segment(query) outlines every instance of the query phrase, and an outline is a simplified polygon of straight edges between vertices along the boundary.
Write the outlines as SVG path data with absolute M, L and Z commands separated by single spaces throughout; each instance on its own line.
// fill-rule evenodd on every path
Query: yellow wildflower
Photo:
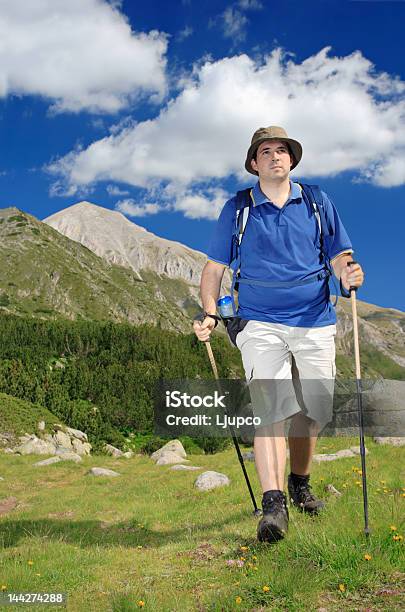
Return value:
M 369 554 L 367 553 L 364 555 L 364 559 L 367 561 L 371 560 L 372 558 L 373 557 Z
M 340 583 L 338 589 L 339 587 L 339 591 L 343 593 L 344 591 L 345 593 L 346 588 L 344 584 Z
M 249 548 L 250 547 L 244 546 L 240 546 L 240 550 L 243 551 L 247 551 Z
M 235 603 L 238 604 L 240 604 L 242 602 L 242 598 L 239 596 L 238 595 L 235 599 Z
M 265 592 L 265 593 L 270 591 L 270 587 L 266 585 L 261 589 Z
M 2 585 L 1 587 L 1 591 L 3 591 L 7 590 L 7 586 L 6 585 Z
M 257 560 L 257 558 L 254 554 L 252 557 L 253 560 Z
M 138 607 L 143 607 L 145 606 L 145 602 L 143 600 L 139 600 L 137 603 Z
M 391 531 L 397 531 L 397 527 L 395 525 L 391 525 L 390 527 Z
M 32 566 L 34 563 L 32 560 L 29 560 L 28 563 L 28 565 Z

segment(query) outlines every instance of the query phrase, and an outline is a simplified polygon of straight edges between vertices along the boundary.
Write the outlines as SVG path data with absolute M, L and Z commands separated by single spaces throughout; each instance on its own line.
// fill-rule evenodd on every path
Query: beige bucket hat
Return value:
M 262 127 L 256 130 L 252 137 L 251 144 L 248 150 L 245 165 L 246 170 L 251 174 L 258 175 L 258 173 L 251 167 L 251 162 L 259 146 L 263 141 L 270 140 L 280 140 L 288 143 L 292 152 L 293 162 L 291 170 L 297 166 L 302 157 L 302 147 L 300 143 L 293 139 L 289 138 L 284 128 L 277 126 L 270 126 L 268 127 Z

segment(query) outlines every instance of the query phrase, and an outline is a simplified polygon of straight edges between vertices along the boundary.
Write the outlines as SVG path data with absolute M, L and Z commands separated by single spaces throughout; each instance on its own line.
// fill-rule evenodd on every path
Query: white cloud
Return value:
M 107 185 L 106 189 L 107 193 L 111 196 L 124 196 L 129 195 L 129 191 L 120 189 L 118 186 L 114 185 Z
M 177 37 L 176 37 L 179 42 L 181 42 L 190 37 L 193 33 L 193 28 L 189 26 L 185 26 L 182 30 L 178 32 Z
M 167 40 L 165 34 L 154 31 L 147 33 L 133 32 L 125 16 L 120 11 L 120 2 L 103 0 L 0 0 L 0 39 L 1 43 L 0 70 L 0 98 L 12 94 L 41 96 L 53 102 L 53 112 L 88 110 L 92 112 L 117 112 L 141 95 L 153 95 L 162 98 L 166 91 L 165 73 Z
M 124 214 L 128 216 L 135 217 L 143 217 L 149 215 L 155 214 L 159 212 L 160 208 L 157 204 L 151 203 L 142 203 L 138 204 L 132 199 L 127 199 L 119 201 L 115 206 L 115 209 Z
M 221 27 L 224 37 L 232 40 L 232 47 L 245 40 L 246 36 L 246 27 L 249 21 L 244 12 L 261 10 L 264 6 L 257 0 L 238 0 L 238 2 L 228 5 L 223 12 L 214 18 L 210 20 L 210 25 L 213 26 L 217 23 Z
M 166 188 L 161 195 L 161 199 L 167 201 L 171 209 L 182 212 L 187 218 L 198 219 L 204 218 L 213 220 L 218 218 L 220 212 L 224 203 L 232 196 L 220 187 L 206 186 L 205 188 L 201 185 L 196 188 L 184 188 L 178 185 L 172 184 Z
M 223 33 L 226 38 L 231 38 L 235 43 L 240 42 L 244 40 L 246 36 L 245 29 L 244 29 L 248 22 L 247 17 L 243 13 L 233 6 L 229 6 L 224 11 L 221 16 L 222 25 L 223 29 Z
M 238 0 L 238 5 L 241 9 L 246 10 L 259 10 L 263 9 L 263 5 L 260 1 L 256 0 Z
M 359 52 L 341 58 L 330 56 L 330 49 L 326 48 L 299 64 L 278 49 L 259 63 L 244 55 L 204 63 L 196 67 L 180 94 L 168 103 L 156 118 L 136 124 L 129 123 L 83 150 L 76 150 L 50 164 L 48 170 L 65 183 L 65 188 L 71 190 L 103 180 L 115 181 L 143 188 L 159 200 L 163 197 L 158 188 L 165 188 L 165 198 L 172 187 L 171 202 L 180 203 L 180 194 L 199 194 L 200 200 L 187 196 L 179 206 L 192 214 L 200 208 L 209 218 L 212 213 L 212 195 L 201 195 L 201 186 L 220 187 L 220 181 L 233 175 L 242 182 L 256 180 L 244 171 L 244 161 L 253 131 L 260 126 L 283 125 L 290 135 L 303 143 L 304 155 L 295 175 L 308 178 L 332 176 L 345 171 L 354 171 L 360 179 L 384 186 L 405 184 L 405 84 L 397 78 L 375 71 L 372 64 Z

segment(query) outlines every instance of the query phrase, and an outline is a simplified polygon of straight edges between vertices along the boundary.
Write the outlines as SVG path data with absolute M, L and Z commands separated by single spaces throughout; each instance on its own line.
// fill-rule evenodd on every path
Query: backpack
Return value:
M 232 237 L 232 250 L 230 267 L 233 272 L 233 276 L 231 290 L 231 294 L 234 316 L 236 316 L 236 309 L 234 299 L 234 291 L 238 291 L 239 283 L 245 283 L 268 287 L 293 287 L 333 277 L 333 272 L 329 258 L 326 253 L 324 247 L 324 236 L 329 234 L 326 211 L 320 188 L 316 185 L 300 184 L 304 201 L 315 216 L 318 224 L 321 254 L 324 269 L 308 278 L 302 281 L 280 282 L 274 282 L 246 279 L 240 278 L 240 250 L 242 240 L 248 219 L 252 203 L 251 192 L 251 188 L 236 192 L 236 208 L 235 225 Z M 337 301 L 337 293 L 336 299 L 333 305 L 335 308 Z

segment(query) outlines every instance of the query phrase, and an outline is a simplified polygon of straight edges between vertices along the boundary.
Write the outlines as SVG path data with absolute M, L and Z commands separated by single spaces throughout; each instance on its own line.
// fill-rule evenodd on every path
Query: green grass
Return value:
M 33 433 L 37 431 L 38 422 L 45 421 L 45 431 L 52 430 L 52 425 L 56 423 L 61 423 L 61 420 L 44 407 L 30 402 L 13 397 L 0 392 L 0 431 L 12 433 L 16 437 L 25 433 Z
M 148 457 L 136 456 L 129 460 L 95 456 L 87 458 L 80 464 L 63 463 L 41 468 L 32 466 L 38 457 L 0 456 L 0 500 L 12 496 L 18 500 L 18 507 L 0 517 L 0 542 L 3 549 L 0 582 L 9 591 L 60 591 L 68 593 L 68 611 L 130 611 L 138 609 L 137 601 L 145 601 L 144 609 L 156 611 L 307 610 L 400 610 L 405 577 L 404 542 L 392 540 L 393 533 L 405 534 L 404 461 L 405 449 L 379 446 L 367 439 L 370 452 L 367 460 L 372 535 L 368 543 L 364 539 L 361 488 L 356 482 L 362 479 L 352 469 L 360 467 L 360 457 L 313 465 L 312 477 L 314 491 L 328 500 L 327 509 L 315 520 L 290 509 L 290 529 L 286 539 L 273 546 L 256 543 L 256 523 L 234 449 L 212 456 L 192 456 L 192 464 L 226 473 L 231 479 L 231 485 L 208 493 L 197 492 L 193 485 L 197 472 L 175 472 L 166 467 L 156 467 Z M 356 444 L 358 440 L 322 438 L 318 442 L 317 452 L 327 452 Z M 86 477 L 86 470 L 95 465 L 116 469 L 122 476 L 113 479 Z M 259 502 L 259 487 L 253 464 L 248 461 L 247 468 Z M 329 482 L 344 494 L 340 498 L 330 497 L 322 488 Z M 245 558 L 244 567 L 228 566 L 226 560 Z M 364 560 L 364 554 L 371 554 L 371 561 Z M 339 592 L 339 584 L 344 584 L 345 592 Z

